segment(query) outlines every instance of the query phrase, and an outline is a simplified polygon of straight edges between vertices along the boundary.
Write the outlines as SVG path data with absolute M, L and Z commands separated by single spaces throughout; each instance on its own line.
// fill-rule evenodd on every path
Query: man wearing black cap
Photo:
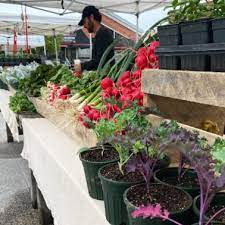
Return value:
M 90 61 L 82 63 L 81 64 L 79 60 L 75 60 L 75 72 L 81 72 L 84 70 L 95 70 L 97 69 L 102 56 L 110 44 L 112 44 L 113 40 L 112 32 L 106 28 L 101 25 L 102 16 L 98 9 L 94 6 L 89 6 L 85 7 L 82 14 L 82 18 L 78 25 L 83 26 L 87 29 L 89 33 L 94 33 L 95 35 L 95 39 L 93 43 L 92 58 Z M 112 49 L 108 56 L 106 62 L 114 56 L 114 50 Z M 113 61 L 112 64 L 114 63 Z

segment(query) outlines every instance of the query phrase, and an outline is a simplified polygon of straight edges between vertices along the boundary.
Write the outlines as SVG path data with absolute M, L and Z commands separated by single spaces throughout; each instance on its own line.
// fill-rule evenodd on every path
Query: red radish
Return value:
M 133 78 L 136 79 L 140 79 L 142 75 L 142 71 L 140 70 L 138 70 L 133 73 Z
M 135 60 L 135 62 L 139 68 L 140 69 L 142 70 L 143 69 L 147 66 L 148 60 L 147 62 L 147 57 L 144 55 L 139 55 Z
M 137 52 L 138 57 L 139 55 L 143 55 L 147 56 L 147 48 L 145 47 L 141 47 L 143 48 L 139 48 L 139 49 Z
M 86 104 L 83 108 L 84 113 L 88 114 L 89 112 L 92 108 L 91 106 L 87 105 Z
M 113 110 L 118 113 L 122 112 L 121 111 L 121 110 L 117 105 L 113 105 Z
M 61 88 L 60 86 L 59 93 L 61 95 L 66 95 L 70 94 L 70 89 L 66 86 L 62 86 Z
M 104 91 L 105 90 L 110 87 L 112 88 L 114 84 L 113 80 L 110 78 L 107 77 L 105 78 L 101 81 L 101 87 Z

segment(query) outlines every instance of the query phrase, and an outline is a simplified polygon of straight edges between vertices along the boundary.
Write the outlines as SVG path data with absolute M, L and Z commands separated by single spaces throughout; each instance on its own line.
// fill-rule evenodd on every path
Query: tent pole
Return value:
M 136 1 L 136 42 L 138 42 L 139 38 L 139 1 L 140 0 Z
M 56 61 L 57 65 L 59 63 L 58 56 L 57 42 L 56 38 L 55 29 L 53 29 L 53 34 L 55 47 Z
M 45 57 L 47 57 L 46 46 L 45 40 L 44 42 L 44 53 Z

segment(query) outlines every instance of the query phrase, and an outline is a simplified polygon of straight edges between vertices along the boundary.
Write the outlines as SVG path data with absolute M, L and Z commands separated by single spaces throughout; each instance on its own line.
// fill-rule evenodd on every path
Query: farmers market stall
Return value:
M 105 219 L 103 202 L 91 199 L 88 194 L 85 178 L 81 162 L 77 154 L 80 148 L 86 146 L 89 141 L 88 138 L 82 143 L 77 143 L 75 138 L 72 140 L 59 129 L 46 119 L 22 119 L 24 135 L 24 148 L 22 154 L 23 157 L 28 160 L 29 166 L 32 170 L 36 179 L 38 186 L 42 193 L 46 201 L 47 205 L 51 210 L 56 225 L 79 225 L 81 224 L 86 225 L 90 224 L 97 225 L 106 225 L 110 224 Z
M 215 1 L 206 5 L 199 2 L 191 1 L 183 8 L 183 3 L 174 0 L 171 5 L 172 9 L 168 17 L 163 19 L 152 26 L 136 44 L 133 49 L 127 49 L 121 53 L 113 67 L 106 59 L 114 43 L 105 52 L 96 71 L 75 73 L 64 65 L 52 66 L 40 65 L 26 77 L 19 80 L 17 92 L 10 101 L 11 108 L 16 112 L 37 110 L 45 119 L 31 119 L 23 118 L 24 142 L 23 157 L 27 159 L 38 186 L 37 194 L 39 200 L 39 189 L 52 213 L 56 225 L 89 225 L 93 224 L 130 225 L 168 225 L 172 223 L 178 225 L 194 225 L 225 224 L 224 190 L 225 186 L 225 141 L 223 137 L 224 129 L 224 88 L 225 74 L 205 70 L 204 72 L 159 70 L 165 60 L 171 69 L 170 60 L 178 70 L 177 63 L 183 64 L 193 58 L 200 61 L 190 60 L 192 65 L 206 62 L 209 56 L 192 57 L 186 45 L 194 47 L 192 42 L 186 42 L 192 36 L 198 39 L 198 32 L 182 28 L 191 17 L 190 12 L 194 4 L 197 8 L 196 14 L 201 8 L 208 15 L 218 16 L 217 6 L 224 3 Z M 122 6 L 128 6 L 126 12 L 136 13 L 144 11 L 145 1 L 131 2 L 127 5 L 121 1 Z M 183 39 L 183 46 L 171 57 L 168 46 L 175 42 L 179 45 Z M 159 35 L 153 32 L 157 26 L 174 18 L 178 20 L 178 24 L 159 27 Z M 207 28 L 215 21 L 203 19 L 206 29 L 202 31 L 208 38 L 212 30 Z M 97 7 L 117 10 L 118 5 L 110 6 L 96 1 Z M 210 41 L 207 37 L 204 44 L 212 46 Z M 176 54 L 184 50 L 185 57 Z M 102 203 L 96 200 L 104 200 L 105 214 Z M 203 15 L 199 14 L 193 15 L 199 19 Z M 40 202 L 38 201 L 39 210 L 43 211 Z M 186 12 L 179 14 L 179 7 Z M 188 22 L 185 26 L 189 24 L 192 30 L 192 22 Z M 81 7 L 75 0 L 74 5 Z M 63 13 L 72 5 L 72 1 Z M 166 34 L 172 28 L 171 35 Z M 62 6 L 69 3 L 65 1 Z M 196 69 L 191 66 L 190 70 Z

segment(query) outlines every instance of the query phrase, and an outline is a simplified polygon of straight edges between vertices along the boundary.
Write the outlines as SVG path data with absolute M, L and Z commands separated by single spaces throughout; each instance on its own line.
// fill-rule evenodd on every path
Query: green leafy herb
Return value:
M 15 95 L 10 97 L 10 101 L 9 106 L 12 111 L 16 113 L 29 112 L 36 112 L 36 110 L 34 106 L 29 100 L 25 94 L 21 92 L 16 92 L 16 94 Z

